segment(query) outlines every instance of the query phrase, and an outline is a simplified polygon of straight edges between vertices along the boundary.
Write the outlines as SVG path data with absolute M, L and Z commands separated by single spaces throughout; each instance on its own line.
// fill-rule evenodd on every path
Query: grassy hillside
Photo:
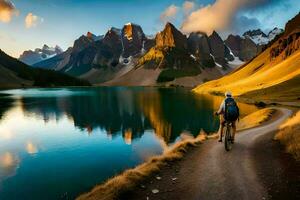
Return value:
M 285 123 L 280 126 L 280 129 L 278 133 L 276 134 L 275 139 L 280 141 L 285 147 L 286 151 L 291 154 L 299 161 L 300 161 L 300 133 L 299 135 L 300 129 L 300 111 L 298 111 L 295 115 L 286 121 Z
M 86 86 L 91 85 L 86 81 L 85 81 L 72 77 L 68 75 L 59 73 L 51 70 L 42 69 L 29 67 L 29 66 L 9 56 L 0 50 L 0 88 L 11 88 L 33 86 L 45 87 L 62 86 Z
M 296 87 L 300 87 L 300 84 L 293 84 L 299 79 L 300 69 L 300 50 L 293 55 L 287 59 L 281 62 L 276 63 L 276 61 L 270 62 L 267 55 L 269 51 L 267 50 L 260 55 L 250 63 L 234 73 L 217 80 L 209 82 L 205 84 L 201 85 L 195 89 L 196 92 L 201 93 L 205 93 L 207 92 L 212 93 L 225 92 L 226 90 L 230 90 L 236 95 L 241 95 L 245 94 L 256 93 L 260 90 L 264 90 L 266 93 L 270 88 L 273 92 L 275 86 L 282 88 L 287 88 L 291 89 L 290 86 Z M 300 89 L 292 88 L 298 91 Z M 282 84 L 284 86 L 278 86 Z
M 250 62 L 234 72 L 217 80 L 208 82 L 195 88 L 194 91 L 198 93 L 204 93 L 221 94 L 228 90 L 232 91 L 235 96 L 240 96 L 254 99 L 278 101 L 296 101 L 300 99 L 300 32 L 299 28 L 295 28 L 295 30 L 278 38 L 263 52 Z

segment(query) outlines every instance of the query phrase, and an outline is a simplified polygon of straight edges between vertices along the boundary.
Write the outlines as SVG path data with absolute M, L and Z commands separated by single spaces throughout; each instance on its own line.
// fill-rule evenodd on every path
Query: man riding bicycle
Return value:
M 221 104 L 219 110 L 214 114 L 219 115 L 220 115 L 220 121 L 219 138 L 218 142 L 222 142 L 222 138 L 224 127 L 226 122 L 231 122 L 233 131 L 232 138 L 232 143 L 234 143 L 234 141 L 236 130 L 236 121 L 239 117 L 239 108 L 236 103 L 232 96 L 232 93 L 230 92 L 226 92 L 225 95 L 226 98 L 224 100 Z

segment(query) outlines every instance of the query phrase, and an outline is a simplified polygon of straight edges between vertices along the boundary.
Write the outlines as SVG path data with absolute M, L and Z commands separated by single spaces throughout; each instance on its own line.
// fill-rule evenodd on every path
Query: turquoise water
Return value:
M 173 144 L 185 138 L 197 136 L 202 129 L 206 132 L 215 132 L 218 128 L 218 120 L 213 117 L 213 113 L 222 99 L 195 95 L 184 89 L 148 88 L 104 87 L 102 88 L 73 88 L 10 90 L 0 92 L 0 200 L 8 200 L 73 199 L 83 192 L 87 192 L 95 185 L 104 181 L 128 168 L 133 167 L 143 162 L 151 156 L 160 154 Z M 254 106 L 242 105 L 242 112 L 247 113 L 255 110 Z

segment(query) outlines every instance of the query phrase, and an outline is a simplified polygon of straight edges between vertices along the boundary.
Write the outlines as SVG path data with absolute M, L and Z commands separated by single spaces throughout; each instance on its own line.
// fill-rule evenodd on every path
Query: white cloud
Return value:
M 182 6 L 183 8 L 183 10 L 185 14 L 189 14 L 195 7 L 195 3 L 191 1 L 185 1 Z
M 176 6 L 172 4 L 173 5 L 171 5 L 167 8 L 166 9 L 160 16 L 160 20 L 164 23 L 175 18 L 178 12 L 179 8 Z
M 40 24 L 43 23 L 44 19 L 38 16 L 33 14 L 34 13 L 29 13 L 25 18 L 25 24 L 26 28 L 30 28 L 35 27 Z
M 13 3 L 9 0 L 0 0 L 0 22 L 2 22 L 6 23 L 10 22 L 13 16 L 17 16 L 18 15 L 18 11 L 15 7 Z
M 200 31 L 205 32 L 210 35 L 214 30 L 218 31 L 222 31 L 230 27 L 234 20 L 234 18 L 239 10 L 248 6 L 254 6 L 261 3 L 265 2 L 265 0 L 217 0 L 212 4 L 210 4 L 204 7 L 202 7 L 195 11 L 189 14 L 184 21 L 181 27 L 183 31 L 187 33 Z

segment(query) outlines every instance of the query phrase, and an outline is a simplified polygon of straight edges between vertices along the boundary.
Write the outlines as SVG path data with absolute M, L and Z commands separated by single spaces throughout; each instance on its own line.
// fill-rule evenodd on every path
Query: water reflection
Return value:
M 129 88 L 116 87 L 112 88 L 88 88 L 12 90 L 0 92 L 0 144 L 0 199 L 20 200 L 60 199 L 62 195 L 68 193 L 68 199 L 74 199 L 78 194 L 90 190 L 94 185 L 102 182 L 128 168 L 134 167 L 151 156 L 160 154 L 176 141 L 193 137 L 199 134 L 202 130 L 209 133 L 217 130 L 218 123 L 213 116 L 213 112 L 219 104 L 222 99 L 213 97 L 195 95 L 183 89 L 141 88 Z M 254 111 L 255 107 L 240 104 L 242 113 Z M 28 182 L 30 176 L 30 184 L 23 184 Z
M 5 113 L 8 109 L 12 107 L 13 103 L 13 100 L 8 96 L 10 95 L 4 94 L 0 94 L 0 120 L 2 119 Z
M 26 143 L 26 149 L 27 153 L 32 154 L 34 154 L 38 152 L 38 149 L 36 145 L 35 145 L 30 141 Z
M 108 136 L 112 138 L 121 133 L 126 143 L 129 144 L 134 140 L 141 137 L 146 130 L 153 129 L 157 136 L 161 137 L 166 143 L 172 143 L 183 131 L 187 131 L 196 137 L 202 129 L 208 133 L 213 132 L 217 130 L 218 125 L 213 116 L 213 112 L 219 104 L 221 99 L 205 96 L 200 96 L 194 95 L 182 89 L 174 89 L 152 88 L 145 90 L 141 88 L 125 88 L 118 87 L 114 88 L 72 89 L 75 95 L 58 95 L 62 91 L 58 90 L 55 95 L 51 92 L 52 95 L 38 95 L 38 93 L 23 95 L 16 95 L 24 113 L 28 117 L 33 117 L 37 119 L 43 119 L 45 123 L 52 121 L 59 121 L 65 116 L 72 120 L 75 126 L 81 130 L 85 130 L 88 134 L 92 134 L 94 129 L 99 128 L 105 130 Z M 245 106 L 251 110 L 256 109 L 250 106 Z M 66 90 L 63 90 L 63 94 L 66 94 Z M 70 91 L 67 94 L 73 94 Z
M 13 176 L 16 172 L 16 170 L 18 166 L 20 161 L 18 156 L 13 154 L 14 153 L 8 152 L 4 152 L 6 153 L 0 154 L 0 184 L 2 180 L 8 177 Z

